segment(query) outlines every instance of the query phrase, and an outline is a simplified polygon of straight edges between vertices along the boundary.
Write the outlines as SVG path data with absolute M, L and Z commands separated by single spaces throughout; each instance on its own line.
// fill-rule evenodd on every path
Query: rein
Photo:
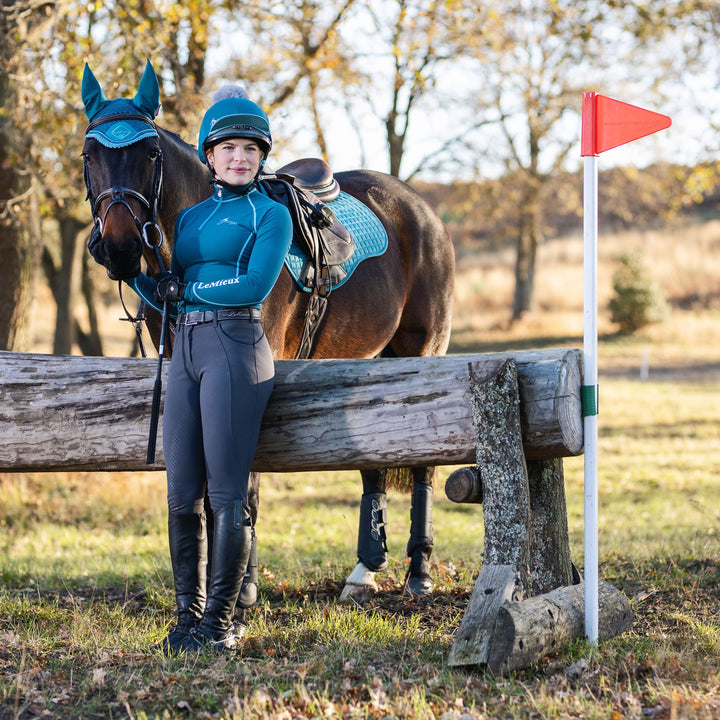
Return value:
M 119 319 L 130 323 L 135 331 L 137 344 L 142 358 L 146 358 L 147 356 L 142 334 L 142 326 L 145 321 L 145 317 L 144 313 L 145 303 L 141 300 L 135 317 L 131 314 L 126 305 L 122 292 L 122 281 L 118 281 L 118 290 L 121 304 L 126 317 Z

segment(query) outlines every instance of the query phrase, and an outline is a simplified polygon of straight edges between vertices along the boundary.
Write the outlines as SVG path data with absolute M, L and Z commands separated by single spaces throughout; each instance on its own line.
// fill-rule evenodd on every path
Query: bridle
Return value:
M 109 210 L 115 205 L 122 205 L 128 210 L 145 245 L 154 251 L 160 270 L 164 270 L 164 264 L 160 249 L 163 243 L 163 233 L 157 221 L 158 209 L 162 187 L 163 175 L 163 151 L 159 149 L 155 164 L 151 194 L 148 198 L 140 192 L 124 186 L 114 186 L 94 195 L 91 183 L 87 157 L 83 156 L 84 180 L 87 191 L 86 200 L 89 201 L 94 225 L 90 234 L 89 247 L 100 240 Z M 157 132 L 157 127 L 151 119 L 141 113 L 121 112 L 98 117 L 87 126 L 86 133 L 103 124 L 118 120 L 139 120 L 149 125 Z M 122 282 L 119 282 L 120 300 L 128 320 L 134 327 L 142 357 L 146 356 L 142 335 L 142 323 L 145 321 L 142 302 L 137 315 L 133 317 L 127 308 L 122 296 Z M 128 202 L 128 198 L 139 201 L 149 212 L 151 219 L 143 223 L 137 216 Z M 157 238 L 156 242 L 151 242 L 147 232 L 149 228 L 153 230 Z M 108 198 L 110 201 L 101 217 L 100 213 L 102 204 Z
M 163 233 L 157 221 L 158 207 L 162 187 L 163 173 L 163 159 L 162 152 L 160 149 L 156 159 L 151 194 L 149 198 L 137 191 L 123 186 L 117 186 L 103 190 L 95 196 L 91 186 L 87 157 L 83 157 L 84 169 L 84 179 L 87 191 L 86 199 L 90 202 L 92 215 L 97 237 L 101 236 L 109 210 L 115 205 L 122 205 L 129 211 L 138 230 L 145 244 L 154 251 L 160 261 L 160 255 L 159 250 L 163 242 Z M 117 120 L 137 120 L 147 123 L 157 131 L 155 123 L 145 115 L 138 113 L 116 113 L 97 118 L 86 127 L 86 134 L 100 125 Z M 151 219 L 143 223 L 137 216 L 128 202 L 128 197 L 137 200 L 149 211 Z M 152 229 L 157 235 L 157 242 L 151 242 L 148 236 L 148 229 Z M 102 203 L 108 199 L 110 200 L 101 218 L 100 213 Z

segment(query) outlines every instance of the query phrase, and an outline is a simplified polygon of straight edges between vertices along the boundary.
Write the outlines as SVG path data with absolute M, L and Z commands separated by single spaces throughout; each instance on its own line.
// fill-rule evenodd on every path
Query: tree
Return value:
M 225 3 L 228 22 L 245 41 L 227 60 L 222 70 L 217 73 L 216 82 L 238 82 L 244 85 L 253 99 L 260 103 L 271 116 L 274 137 L 280 140 L 274 158 L 293 153 L 295 133 L 311 140 L 323 158 L 329 161 L 330 155 L 326 136 L 328 117 L 323 108 L 331 98 L 333 103 L 346 92 L 348 87 L 360 82 L 365 77 L 355 69 L 351 51 L 343 42 L 340 30 L 352 14 L 356 0 L 291 0 L 279 6 L 260 0 L 250 0 L 240 6 L 232 2 Z
M 581 105 L 581 92 L 587 88 L 589 67 L 598 76 L 606 60 L 603 31 L 614 17 L 613 5 L 589 0 L 513 0 L 497 6 L 498 15 L 502 11 L 503 22 L 496 26 L 492 35 L 473 45 L 471 49 L 485 78 L 485 88 L 477 103 L 478 113 L 494 124 L 494 129 L 478 140 L 496 163 L 497 171 L 512 177 L 520 185 L 513 190 L 519 195 L 514 229 L 516 240 L 515 287 L 512 315 L 515 321 L 532 308 L 538 246 L 543 236 L 544 209 L 551 200 L 545 193 L 549 178 L 560 171 L 578 137 L 577 132 L 568 132 L 568 115 L 577 124 L 577 110 Z
M 95 307 L 97 294 L 93 279 L 103 277 L 87 259 L 83 247 L 91 222 L 89 207 L 84 200 L 84 187 L 80 157 L 86 120 L 79 104 L 81 75 L 86 61 L 109 81 L 103 84 L 109 98 L 132 95 L 146 58 L 151 58 L 163 84 L 163 125 L 176 130 L 198 125 L 199 89 L 204 81 L 207 35 L 204 24 L 213 12 L 207 0 L 188 0 L 164 5 L 162 14 L 155 3 L 144 0 L 122 0 L 111 5 L 84 5 L 59 14 L 47 41 L 49 49 L 37 63 L 33 86 L 35 100 L 28 121 L 34 135 L 43 137 L 45 141 L 32 149 L 43 199 L 43 214 L 54 221 L 45 227 L 57 231 L 44 233 L 43 266 L 57 306 L 54 353 L 69 354 L 76 342 L 84 354 L 103 354 Z M 85 332 L 77 318 L 79 292 L 86 304 L 90 327 Z
M 272 113 L 273 128 L 286 132 L 278 144 L 280 152 L 292 152 L 295 134 L 306 141 L 309 136 L 323 158 L 332 160 L 332 142 L 328 136 L 331 124 L 343 128 L 335 134 L 344 145 L 349 142 L 348 129 L 356 134 L 364 166 L 388 170 L 399 177 L 416 118 L 429 107 L 443 72 L 456 61 L 465 41 L 469 21 L 485 21 L 485 15 L 472 14 L 467 0 L 400 0 L 359 5 L 355 0 L 336 0 L 332 3 L 315 0 L 295 0 L 279 7 L 255 0 L 237 8 L 234 3 L 229 10 L 235 26 L 244 28 L 242 34 L 255 40 L 243 47 L 224 73 L 228 79 L 242 78 L 251 83 L 250 93 Z M 439 151 L 446 157 L 454 141 L 460 141 L 469 125 L 457 124 L 439 142 L 435 137 L 427 155 L 403 173 L 406 180 L 436 162 Z M 381 133 L 387 153 L 380 161 L 375 156 L 368 164 L 365 146 L 369 135 Z M 440 90 L 445 101 L 449 89 Z
M 395 0 L 395 2 L 371 3 L 364 10 L 371 23 L 348 23 L 343 32 L 353 37 L 357 63 L 364 68 L 370 80 L 363 88 L 350 86 L 346 104 L 350 121 L 363 116 L 362 106 L 369 106 L 374 119 L 382 130 L 387 154 L 387 171 L 408 181 L 420 173 L 446 173 L 454 163 L 461 163 L 465 135 L 478 127 L 477 119 L 464 111 L 472 83 L 455 83 L 463 69 L 465 50 L 471 30 L 492 26 L 494 21 L 490 14 L 467 0 Z M 440 124 L 419 131 L 423 118 L 431 115 L 441 117 Z M 416 152 L 409 170 L 407 151 L 411 144 L 423 147 L 424 152 Z M 359 131 L 366 134 L 373 132 L 373 126 L 355 121 Z
M 4 69 L 0 76 L 0 102 L 3 110 L 0 116 L 0 256 L 5 264 L 4 280 L 0 287 L 0 349 L 26 352 L 30 345 L 30 320 L 37 286 L 42 248 L 38 194 L 38 177 L 30 155 L 34 136 L 25 120 L 32 101 L 25 82 L 38 52 L 38 43 L 43 30 L 56 14 L 59 3 L 38 0 L 20 1 L 4 0 L 0 17 L 0 61 Z

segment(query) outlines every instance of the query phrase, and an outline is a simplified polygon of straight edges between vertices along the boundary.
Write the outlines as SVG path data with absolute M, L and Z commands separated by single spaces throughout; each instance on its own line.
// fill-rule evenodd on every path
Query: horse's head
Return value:
M 94 258 L 106 268 L 109 278 L 118 280 L 128 279 L 138 274 L 143 250 L 149 250 L 159 260 L 162 233 L 158 224 L 157 212 L 162 184 L 162 154 L 158 132 L 153 120 L 159 109 L 159 85 L 153 67 L 147 62 L 135 99 L 107 100 L 90 68 L 86 64 L 82 84 L 82 97 L 90 124 L 87 128 L 83 153 L 85 180 L 94 223 L 88 247 Z

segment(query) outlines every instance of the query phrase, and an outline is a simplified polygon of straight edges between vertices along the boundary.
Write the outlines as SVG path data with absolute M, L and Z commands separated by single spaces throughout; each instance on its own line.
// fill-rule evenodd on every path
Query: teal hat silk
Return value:
M 87 117 L 93 126 L 86 132 L 86 137 L 93 138 L 108 148 L 123 148 L 146 138 L 159 136 L 152 120 L 160 110 L 159 95 L 159 84 L 154 70 L 151 64 L 147 62 L 136 96 L 132 100 L 126 99 L 107 100 L 98 82 L 86 63 L 82 83 L 82 97 Z M 143 115 L 147 120 L 131 116 Z M 102 121 L 102 117 L 107 117 L 107 122 Z
M 138 114 L 138 109 L 131 101 L 121 100 L 113 100 L 92 120 L 96 122 L 107 115 L 109 120 L 100 123 L 86 133 L 86 137 L 93 138 L 108 148 L 120 148 L 128 146 L 146 138 L 158 136 L 157 130 L 149 123 L 137 119 L 116 117 L 120 114 Z

